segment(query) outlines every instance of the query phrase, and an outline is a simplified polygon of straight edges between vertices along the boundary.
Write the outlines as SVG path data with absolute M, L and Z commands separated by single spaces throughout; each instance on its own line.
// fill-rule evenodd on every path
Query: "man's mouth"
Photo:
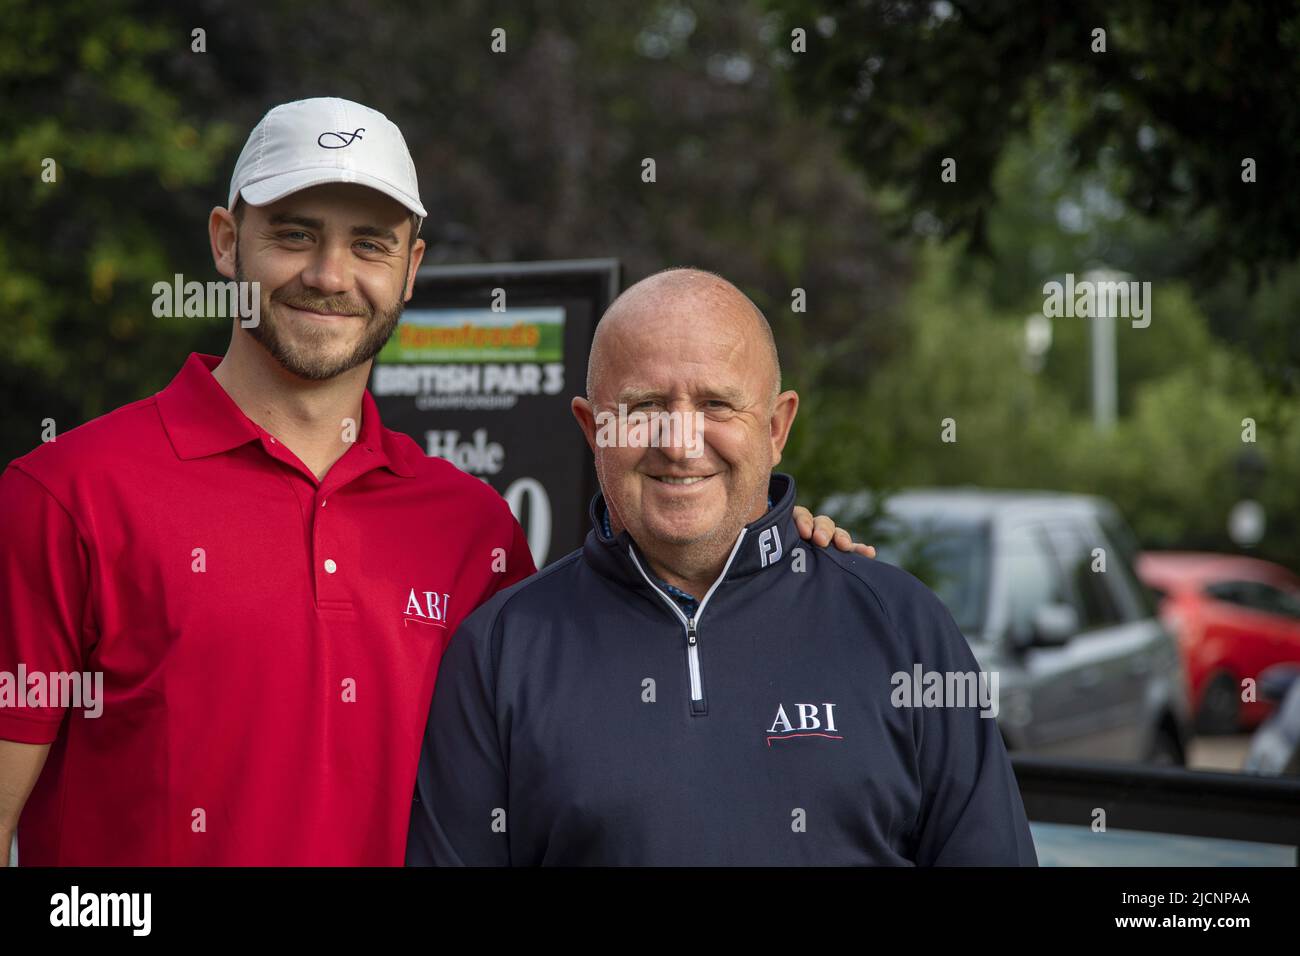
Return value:
M 350 312 L 340 312 L 328 311 L 315 307 L 284 303 L 287 307 L 296 311 L 306 313 L 321 319 L 340 319 L 352 317 L 361 317 L 360 313 Z
M 690 485 L 698 483 L 711 477 L 713 475 L 689 476 L 650 475 L 649 477 L 659 482 L 671 485 Z

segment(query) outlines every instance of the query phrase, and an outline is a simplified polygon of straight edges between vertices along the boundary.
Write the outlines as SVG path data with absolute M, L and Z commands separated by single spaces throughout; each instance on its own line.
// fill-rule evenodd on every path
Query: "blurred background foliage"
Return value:
M 750 294 L 774 323 L 787 379 L 804 400 L 785 462 L 812 504 L 831 491 L 959 484 L 1078 490 L 1112 497 L 1148 546 L 1235 549 L 1226 535 L 1227 510 L 1244 496 L 1263 502 L 1270 524 L 1257 552 L 1300 569 L 1300 322 L 1300 193 L 1289 187 L 1300 165 L 1300 13 L 1294 3 L 989 3 L 766 0 L 618 3 L 553 0 L 511 5 L 451 0 L 423 10 L 396 0 L 141 3 L 127 0 L 0 0 L 0 452 L 6 461 L 34 447 L 47 417 L 62 430 L 165 386 L 191 350 L 222 352 L 230 332 L 225 323 L 152 317 L 153 282 L 213 276 L 205 229 L 248 130 L 271 105 L 310 95 L 345 95 L 384 111 L 402 127 L 420 172 L 429 263 L 618 256 L 629 283 L 666 266 L 688 264 L 721 272 Z M 1118 323 L 1119 423 L 1103 434 L 1090 421 L 1088 320 L 1057 318 L 1040 368 L 1025 359 L 1025 318 L 1043 311 L 1043 282 L 1100 267 L 1122 270 L 1155 289 L 1150 328 Z M 1257 183 L 1240 181 L 1244 156 L 1257 160 Z M 942 158 L 957 159 L 957 182 L 940 180 Z M 507 53 L 491 52 L 490 31 L 506 29 Z M 641 182 L 642 158 L 656 159 L 657 183 Z M 1243 418 L 1258 422 L 1257 443 L 1241 442 Z M 1107 53 L 1091 52 L 1096 26 L 1106 28 Z M 941 442 L 943 419 L 956 420 L 957 442 Z M 42 159 L 57 163 L 57 182 L 42 182 Z M 806 31 L 807 52 L 791 51 L 794 29 Z M 794 289 L 805 290 L 807 312 L 791 309 Z M 204 29 L 205 52 L 193 51 L 193 29 Z

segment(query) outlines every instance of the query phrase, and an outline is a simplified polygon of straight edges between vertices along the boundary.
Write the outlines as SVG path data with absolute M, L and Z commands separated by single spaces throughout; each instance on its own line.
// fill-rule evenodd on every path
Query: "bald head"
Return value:
M 762 374 L 769 383 L 770 401 L 774 403 L 780 391 L 779 358 L 770 325 L 758 307 L 734 285 L 717 274 L 693 268 L 672 268 L 652 275 L 629 287 L 607 309 L 597 326 L 590 351 L 586 387 L 587 399 L 592 401 L 605 371 L 610 343 L 636 326 L 654 324 L 658 321 L 680 319 L 703 328 L 709 325 L 725 325 L 738 330 L 743 337 L 758 343 Z

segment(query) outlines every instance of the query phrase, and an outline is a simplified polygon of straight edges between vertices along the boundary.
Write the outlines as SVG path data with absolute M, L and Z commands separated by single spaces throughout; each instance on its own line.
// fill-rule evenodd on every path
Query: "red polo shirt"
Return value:
M 0 478 L 0 739 L 53 745 L 18 826 L 20 860 L 33 865 L 399 865 L 403 862 L 417 760 L 441 652 L 460 621 L 489 595 L 535 571 L 522 531 L 498 493 L 441 459 L 426 458 L 412 439 L 384 428 L 368 392 L 356 441 L 320 482 L 287 448 L 245 416 L 210 374 L 218 358 L 193 354 L 167 389 L 68 432 L 12 463 Z M 102 673 L 101 703 L 49 698 L 58 674 L 78 672 Z M 11 692 L 23 667 L 28 695 L 2 694 L 6 671 Z M 33 694 L 45 681 L 46 701 Z

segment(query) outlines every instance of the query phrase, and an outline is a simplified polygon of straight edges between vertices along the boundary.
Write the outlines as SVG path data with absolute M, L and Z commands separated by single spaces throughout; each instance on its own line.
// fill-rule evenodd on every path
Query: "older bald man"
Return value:
M 569 865 L 1037 864 L 1018 789 L 987 698 L 958 691 L 990 685 L 948 612 L 931 592 L 905 572 L 853 555 L 801 546 L 793 523 L 794 481 L 775 472 L 798 408 L 798 394 L 780 389 L 779 365 L 769 326 L 759 310 L 730 283 L 709 273 L 679 268 L 652 276 L 628 289 L 601 318 L 591 352 L 587 397 L 573 400 L 573 411 L 593 450 L 602 493 L 591 504 L 592 529 L 583 548 L 491 599 L 465 621 L 443 659 L 423 746 L 407 853 L 410 864 Z M 676 441 L 647 441 L 645 422 L 670 418 L 703 427 L 664 431 Z M 923 694 L 899 693 L 915 674 L 936 675 Z M 643 421 L 612 430 L 602 423 L 636 415 Z

